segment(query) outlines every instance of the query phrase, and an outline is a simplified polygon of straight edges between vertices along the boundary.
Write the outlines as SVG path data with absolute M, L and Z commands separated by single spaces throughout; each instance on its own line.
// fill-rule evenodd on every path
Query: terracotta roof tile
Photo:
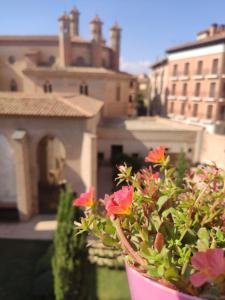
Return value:
M 57 94 L 44 95 L 29 95 L 22 93 L 0 93 L 0 116 L 19 116 L 42 117 L 51 117 L 78 118 L 82 117 L 86 118 L 93 117 L 100 110 L 103 105 L 103 102 L 93 98 L 85 96 L 65 96 Z

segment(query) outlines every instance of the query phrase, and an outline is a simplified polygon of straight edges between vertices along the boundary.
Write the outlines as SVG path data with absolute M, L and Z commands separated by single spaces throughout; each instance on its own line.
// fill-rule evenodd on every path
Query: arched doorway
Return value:
M 42 138 L 38 145 L 38 157 L 39 179 L 38 187 L 39 191 L 39 209 L 40 213 L 55 213 L 57 209 L 61 189 L 65 188 L 66 182 L 64 170 L 66 161 L 66 153 L 65 148 L 62 142 L 57 138 L 53 136 L 47 136 Z
M 8 142 L 5 136 L 0 135 L 0 220 L 9 220 L 18 219 L 17 203 L 16 180 L 16 175 L 15 164 L 14 153 L 12 148 Z

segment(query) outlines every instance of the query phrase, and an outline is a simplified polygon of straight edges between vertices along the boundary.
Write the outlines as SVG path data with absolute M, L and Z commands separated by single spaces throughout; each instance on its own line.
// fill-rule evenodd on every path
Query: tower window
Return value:
M 53 88 L 52 90 L 52 84 L 48 81 L 46 81 L 43 86 L 43 89 L 44 93 L 52 93 Z
M 14 64 L 16 60 L 14 56 L 10 56 L 8 57 L 8 61 L 10 64 Z
M 116 88 L 116 101 L 120 101 L 121 99 L 121 87 L 118 85 Z
M 12 79 L 10 83 L 10 91 L 13 92 L 17 92 L 18 90 L 17 82 L 13 79 Z
M 82 83 L 80 86 L 80 94 L 83 95 L 88 95 L 89 94 L 88 89 L 88 85 L 86 83 Z

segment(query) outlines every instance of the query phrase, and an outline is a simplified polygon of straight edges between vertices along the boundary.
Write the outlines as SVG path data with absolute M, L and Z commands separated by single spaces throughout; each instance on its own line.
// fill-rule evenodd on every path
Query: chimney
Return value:
M 80 14 L 76 7 L 73 7 L 70 13 L 70 34 L 71 38 L 76 37 L 74 36 L 79 36 L 79 16 Z
M 209 27 L 209 35 L 210 37 L 215 35 L 217 33 L 218 25 L 215 23 L 213 24 Z

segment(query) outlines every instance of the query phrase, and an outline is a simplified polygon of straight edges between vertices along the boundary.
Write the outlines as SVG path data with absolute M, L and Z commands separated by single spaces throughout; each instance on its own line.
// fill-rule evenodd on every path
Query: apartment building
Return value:
M 208 29 L 198 33 L 196 40 L 167 50 L 168 66 L 168 117 L 184 121 L 188 123 L 204 126 L 210 132 L 221 133 L 225 133 L 225 25 L 212 24 Z

